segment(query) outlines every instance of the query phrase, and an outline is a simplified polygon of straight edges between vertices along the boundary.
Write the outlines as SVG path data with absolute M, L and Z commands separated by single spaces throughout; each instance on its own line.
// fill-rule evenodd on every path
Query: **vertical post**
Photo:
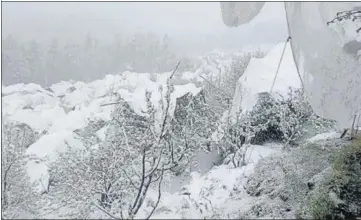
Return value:
M 353 121 L 351 128 L 351 132 L 350 137 L 351 140 L 354 139 L 354 135 L 355 131 L 354 127 L 357 115 L 355 113 Z

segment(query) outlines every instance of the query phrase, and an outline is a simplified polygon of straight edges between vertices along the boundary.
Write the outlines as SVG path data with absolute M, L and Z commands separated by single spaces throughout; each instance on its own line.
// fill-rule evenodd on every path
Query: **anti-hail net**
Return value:
M 342 128 L 350 127 L 355 116 L 361 114 L 361 2 L 286 2 L 285 7 L 288 26 L 294 58 L 303 82 L 306 95 L 316 113 L 324 117 L 336 120 Z M 226 25 L 234 27 L 251 21 L 260 11 L 265 3 L 259 2 L 244 2 L 240 3 L 232 2 L 222 2 L 221 5 L 223 20 Z

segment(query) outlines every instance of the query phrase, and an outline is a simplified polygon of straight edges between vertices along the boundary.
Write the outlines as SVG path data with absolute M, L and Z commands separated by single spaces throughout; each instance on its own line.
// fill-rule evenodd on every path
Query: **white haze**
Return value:
M 150 32 L 162 35 L 166 34 L 176 40 L 185 53 L 188 49 L 197 49 L 209 51 L 217 48 L 224 49 L 230 49 L 250 44 L 273 43 L 282 41 L 287 35 L 283 3 L 279 2 L 268 3 L 259 16 L 251 23 L 238 28 L 229 28 L 223 25 L 219 2 L 3 2 L 3 36 L 11 33 L 20 36 L 23 40 L 34 39 L 46 41 L 54 37 L 64 40 L 82 39 L 85 34 L 89 33 L 104 40 L 111 38 L 114 33 L 129 34 L 137 32 Z

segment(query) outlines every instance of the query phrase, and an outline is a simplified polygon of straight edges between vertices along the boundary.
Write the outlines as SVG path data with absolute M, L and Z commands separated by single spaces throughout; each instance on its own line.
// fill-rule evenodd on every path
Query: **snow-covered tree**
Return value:
M 3 217 L 8 218 L 31 218 L 36 212 L 36 205 L 37 197 L 35 193 L 33 185 L 30 182 L 26 169 L 26 162 L 29 157 L 25 153 L 26 147 L 28 147 L 29 139 L 32 139 L 26 131 L 23 126 L 19 128 L 16 123 L 4 123 L 2 126 L 2 147 L 1 170 L 2 168 L 1 177 L 1 196 Z
M 59 159 L 51 165 L 50 171 L 51 177 L 51 186 L 49 190 L 49 194 L 58 206 L 68 206 L 66 216 L 80 218 L 91 217 L 94 212 L 99 210 L 110 218 L 136 218 L 141 213 L 151 216 L 156 208 L 161 197 L 161 188 L 163 179 L 185 170 L 196 149 L 200 147 L 202 140 L 206 141 L 212 132 L 205 128 L 207 115 L 202 111 L 202 95 L 195 99 L 188 94 L 182 101 L 178 100 L 178 105 L 175 109 L 175 115 L 171 117 L 171 98 L 174 88 L 171 82 L 172 75 L 168 80 L 165 88 L 160 87 L 160 93 L 165 95 L 160 99 L 160 110 L 156 111 L 151 101 L 151 93 L 147 91 L 145 96 L 147 108 L 143 116 L 137 115 L 125 100 L 120 100 L 112 116 L 106 136 L 106 140 L 97 146 L 86 146 L 82 149 L 76 149 L 70 145 L 68 151 L 60 155 Z M 148 190 L 156 190 L 159 198 L 148 198 Z M 158 112 L 162 114 L 159 121 L 157 116 Z

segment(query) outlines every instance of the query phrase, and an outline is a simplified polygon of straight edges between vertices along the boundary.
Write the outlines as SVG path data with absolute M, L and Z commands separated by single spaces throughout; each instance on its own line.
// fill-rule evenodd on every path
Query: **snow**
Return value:
M 98 137 L 99 137 L 101 141 L 105 141 L 106 135 L 106 131 L 108 127 L 109 126 L 104 126 L 103 128 L 99 129 L 96 133 Z
M 48 95 L 48 91 L 43 90 L 40 86 L 35 86 L 35 84 L 30 84 L 26 85 L 20 84 L 16 84 L 16 85 L 3 88 L 8 95 L 2 96 L 3 108 L 3 115 L 5 115 L 11 120 L 16 121 L 27 124 L 35 130 L 39 132 L 48 129 L 51 125 L 54 119 L 54 115 L 60 115 L 64 114 L 63 110 L 59 106 L 60 101 L 52 96 Z
M 90 120 L 100 120 L 109 121 L 116 105 L 101 106 L 101 105 L 118 101 L 118 97 L 123 98 L 137 114 L 142 115 L 146 108 L 145 94 L 147 90 L 153 94 L 151 100 L 157 112 L 155 119 L 159 121 L 162 114 L 159 104 L 162 96 L 164 99 L 167 91 L 166 82 L 171 72 L 157 74 L 126 72 L 114 75 L 107 75 L 102 79 L 87 83 L 81 82 L 63 81 L 51 86 L 52 93 L 35 84 L 17 84 L 3 88 L 3 110 L 6 118 L 25 123 L 37 131 L 48 131 L 27 149 L 27 154 L 34 155 L 35 159 L 28 161 L 27 170 L 32 182 L 38 183 L 39 191 L 45 191 L 49 179 L 48 164 L 55 160 L 59 153 L 67 150 L 66 141 L 70 146 L 81 148 L 83 143 L 75 137 L 74 130 L 84 128 Z M 235 213 L 249 209 L 254 199 L 242 187 L 258 162 L 264 158 L 281 152 L 282 146 L 270 143 L 262 146 L 256 145 L 251 145 L 246 152 L 246 166 L 236 168 L 226 165 L 214 167 L 204 175 L 196 172 L 192 172 L 188 184 L 184 186 L 181 192 L 174 193 L 164 192 L 158 209 L 165 208 L 169 211 L 156 211 L 152 217 L 156 219 L 189 218 L 211 218 L 216 213 L 222 218 L 229 218 L 228 213 Z M 262 59 L 252 58 L 243 76 L 239 79 L 230 114 L 234 116 L 239 110 L 246 111 L 251 109 L 257 100 L 257 94 L 261 92 L 269 92 L 284 45 L 282 42 L 274 48 Z M 229 54 L 213 54 L 203 58 L 201 67 L 194 72 L 176 73 L 172 82 L 174 86 L 174 93 L 172 93 L 169 114 L 173 115 L 175 107 L 176 99 L 188 93 L 196 95 L 202 90 L 194 83 L 203 81 L 202 76 L 210 78 L 219 76 L 231 64 L 232 58 Z M 290 46 L 288 43 L 273 91 L 274 94 L 279 93 L 287 97 L 289 87 L 297 88 L 301 86 L 293 60 Z M 335 137 L 337 133 L 326 133 L 312 138 L 307 141 L 317 141 Z M 105 139 L 106 126 L 95 132 L 101 140 Z M 157 191 L 151 190 L 148 196 L 154 201 L 157 196 Z M 224 112 L 222 119 L 227 119 L 228 112 Z M 185 192 L 189 192 L 190 196 L 180 195 Z M 148 213 L 139 213 L 143 218 Z M 213 139 L 219 139 L 216 132 Z M 28 105 L 32 108 L 22 109 Z M 162 85 L 162 93 L 158 90 Z M 76 89 L 70 92 L 71 87 Z M 219 60 L 213 63 L 214 59 Z M 235 188 L 240 191 L 235 192 Z
M 166 90 L 166 81 L 172 72 L 161 73 L 156 75 L 147 73 L 136 73 L 127 71 L 123 73 L 115 75 L 107 75 L 102 79 L 87 83 L 82 82 L 62 81 L 49 87 L 52 92 L 45 90 L 41 86 L 34 84 L 18 84 L 5 87 L 2 87 L 3 114 L 6 120 L 11 120 L 27 124 L 38 133 L 47 132 L 43 136 L 27 149 L 27 153 L 36 157 L 36 161 L 29 161 L 28 166 L 28 172 L 32 181 L 39 183 L 40 190 L 44 190 L 48 179 L 47 164 L 56 159 L 59 152 L 63 152 L 67 149 L 64 141 L 72 142 L 74 146 L 81 146 L 81 142 L 74 139 L 73 130 L 84 128 L 90 120 L 102 120 L 107 121 L 111 120 L 111 114 L 116 105 L 101 106 L 101 105 L 118 101 L 117 95 L 123 98 L 137 114 L 142 115 L 146 108 L 146 102 L 145 97 L 146 91 L 150 91 L 152 95 L 151 101 L 157 111 L 156 116 L 158 123 L 161 119 L 162 114 L 159 103 L 162 96 L 165 102 Z M 191 82 L 183 83 L 179 85 L 175 81 L 174 92 L 171 96 L 171 102 L 169 113 L 172 117 L 175 107 L 176 99 L 188 93 L 196 95 L 202 90 Z M 102 127 L 96 134 L 101 140 L 105 140 L 105 135 L 106 127 Z M 162 95 L 159 90 L 160 86 L 163 86 Z
M 160 121 L 162 114 L 159 103 L 162 96 L 164 100 L 167 91 L 166 82 L 171 72 L 155 74 L 145 73 L 136 73 L 127 71 L 120 74 L 112 75 L 107 75 L 102 79 L 88 83 L 69 81 L 62 81 L 49 87 L 52 93 L 35 84 L 19 84 L 3 87 L 2 100 L 4 104 L 3 113 L 9 119 L 28 124 L 32 128 L 40 133 L 44 130 L 48 132 L 28 148 L 28 154 L 34 154 L 41 162 L 29 162 L 28 171 L 33 181 L 45 181 L 47 174 L 46 165 L 57 158 L 57 152 L 65 150 L 64 140 L 74 140 L 72 131 L 85 127 L 90 120 L 97 120 L 101 119 L 107 121 L 111 120 L 111 113 L 116 105 L 102 106 L 101 105 L 118 101 L 117 97 L 122 97 L 136 113 L 142 115 L 146 108 L 145 94 L 147 90 L 152 93 L 151 101 L 156 111 L 156 123 Z M 243 53 L 212 53 L 201 58 L 201 66 L 194 72 L 176 73 L 172 82 L 174 86 L 174 92 L 171 96 L 171 104 L 168 114 L 173 115 L 177 98 L 189 93 L 196 96 L 202 89 L 191 82 L 202 82 L 201 76 L 214 79 L 227 70 L 234 57 L 242 56 Z M 242 108 L 251 107 L 254 96 L 259 92 L 267 90 L 270 86 L 283 45 L 282 43 L 268 53 L 264 59 L 252 59 L 244 75 L 239 81 L 242 89 L 251 91 L 247 94 L 243 94 Z M 299 79 L 291 74 L 295 72 L 293 64 L 290 60 L 291 54 L 288 46 L 274 91 L 281 92 L 286 91 L 284 81 L 290 85 L 295 85 L 298 83 L 290 83 L 292 78 Z M 97 136 L 104 141 L 106 126 L 97 132 Z M 159 89 L 162 85 L 162 95 Z M 248 152 L 253 152 L 251 147 Z M 80 144 L 75 141 L 75 145 Z
M 8 95 L 12 93 L 19 92 L 25 94 L 25 93 L 29 93 L 42 92 L 48 94 L 52 94 L 41 87 L 42 86 L 32 83 L 27 84 L 21 83 L 18 84 L 16 84 L 8 86 L 2 86 L 2 94 L 4 95 Z
M 313 137 L 308 139 L 307 142 L 312 143 L 325 140 L 331 139 L 335 139 L 340 137 L 340 133 L 335 131 L 333 132 L 328 132 L 319 134 Z
M 31 181 L 38 184 L 37 189 L 41 192 L 47 189 L 49 179 L 48 168 L 48 164 L 56 160 L 58 153 L 65 152 L 67 149 L 66 141 L 69 145 L 69 146 L 78 148 L 82 146 L 82 143 L 78 140 L 75 139 L 73 133 L 69 131 L 63 131 L 61 132 L 52 133 L 41 137 L 38 141 L 33 144 L 27 149 L 26 154 L 31 155 L 32 159 L 28 161 L 27 166 L 27 171 L 29 175 Z
M 258 98 L 258 94 L 264 92 L 270 92 L 281 56 L 285 43 L 280 43 L 274 48 L 263 58 L 252 58 L 243 75 L 239 78 L 234 96 L 230 113 L 231 117 L 235 118 L 237 112 L 245 112 L 251 110 L 256 103 Z M 272 94 L 279 94 L 285 97 L 287 97 L 290 88 L 300 88 L 301 86 L 300 80 L 297 73 L 297 70 L 292 57 L 292 51 L 289 43 L 287 43 L 284 55 L 272 92 Z
M 55 122 L 57 118 L 61 118 L 65 114 L 63 110 L 63 109 L 58 106 L 57 107 L 46 109 L 40 109 L 28 110 L 30 109 L 15 111 L 14 114 L 9 118 L 13 120 L 27 124 L 36 131 L 40 132 L 46 130 L 47 130 L 52 127 L 53 123 Z
M 232 213 L 237 212 L 242 209 L 246 210 L 251 204 L 253 198 L 244 191 L 240 192 L 237 192 L 242 199 L 233 199 L 234 189 L 244 187 L 237 185 L 245 182 L 248 176 L 252 174 L 255 165 L 260 159 L 280 153 L 282 146 L 274 143 L 263 146 L 257 145 L 251 145 L 248 149 L 246 155 L 247 165 L 239 168 L 235 168 L 225 165 L 214 167 L 210 171 L 203 175 L 201 175 L 197 172 L 192 172 L 190 175 L 191 178 L 188 184 L 184 186 L 181 192 L 173 193 L 163 193 L 161 201 L 159 205 L 159 209 L 169 210 L 166 212 L 156 212 L 152 217 L 152 219 L 167 219 L 180 218 L 192 219 L 215 218 L 211 217 L 216 213 L 222 215 L 221 218 L 227 218 L 226 213 Z M 152 191 L 150 194 L 151 199 L 155 200 L 157 193 Z M 190 194 L 189 196 L 183 194 L 185 193 Z M 185 205 L 189 204 L 189 208 Z
M 54 84 L 49 87 L 54 93 L 57 96 L 63 95 L 67 93 L 67 90 L 74 84 L 70 81 L 61 81 L 61 82 Z

